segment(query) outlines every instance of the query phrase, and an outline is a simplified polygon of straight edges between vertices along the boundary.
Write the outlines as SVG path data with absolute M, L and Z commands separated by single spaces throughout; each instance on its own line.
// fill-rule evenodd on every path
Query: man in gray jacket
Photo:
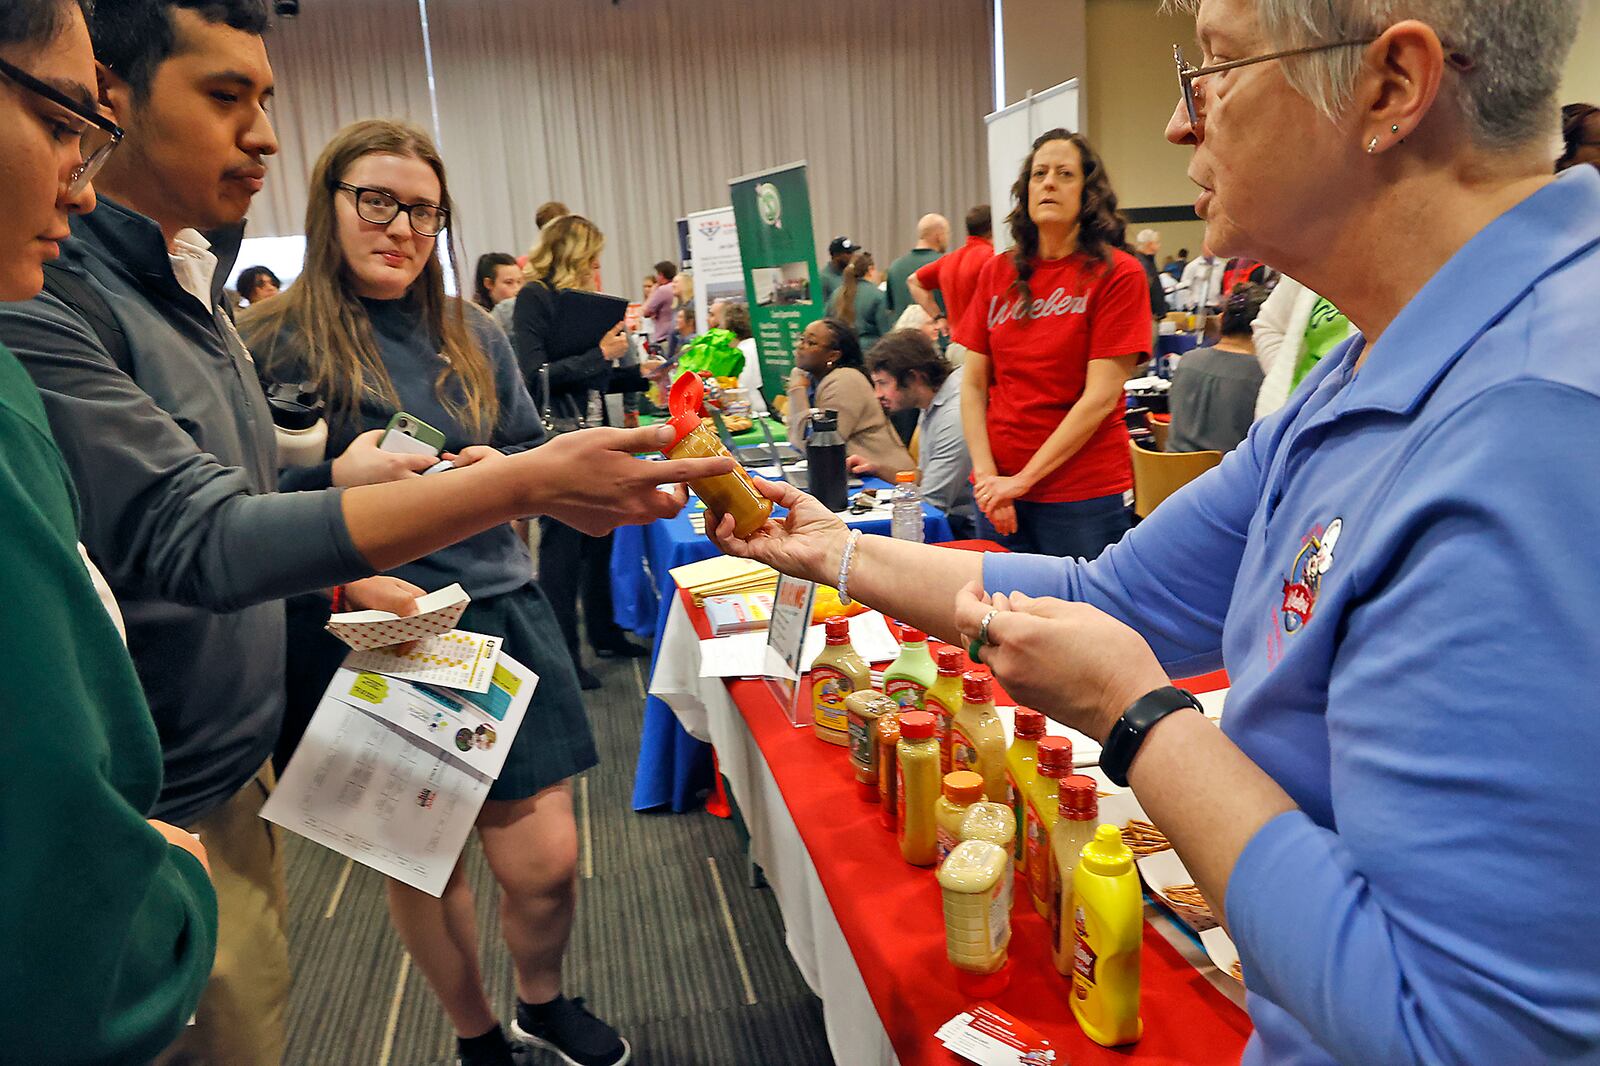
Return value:
M 631 457 L 663 443 L 655 430 L 574 433 L 535 450 L 439 476 L 390 481 L 418 464 L 377 449 L 370 433 L 335 462 L 334 483 L 352 488 L 278 495 L 274 433 L 265 396 L 223 301 L 223 284 L 239 245 L 243 219 L 277 144 L 265 112 L 273 80 L 261 35 L 268 24 L 264 0 L 123 0 L 96 6 L 89 26 L 104 68 L 101 103 L 128 135 L 97 181 L 103 198 L 94 213 L 75 219 L 43 297 L 0 307 L 0 333 L 37 383 L 81 502 L 83 541 L 121 601 L 132 654 L 162 741 L 165 784 L 153 814 L 198 833 L 211 855 L 220 913 L 217 962 L 196 1023 L 171 1061 L 253 1064 L 281 1062 L 288 978 L 281 851 L 258 812 L 272 784 L 269 760 L 283 711 L 283 597 L 361 579 L 518 516 L 546 513 L 592 533 L 677 512 L 683 493 L 657 493 L 654 486 L 712 472 L 707 464 L 648 463 Z

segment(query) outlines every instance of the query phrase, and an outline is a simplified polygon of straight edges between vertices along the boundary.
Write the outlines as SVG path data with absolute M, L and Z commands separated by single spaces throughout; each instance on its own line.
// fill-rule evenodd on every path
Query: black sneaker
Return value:
M 537 1056 L 534 1050 L 519 1041 L 508 1041 L 498 1024 L 494 1029 L 480 1037 L 469 1039 L 457 1038 L 457 1055 L 454 1060 L 455 1066 L 537 1066 Z
M 514 1036 L 536 1048 L 553 1051 L 569 1066 L 624 1066 L 631 1060 L 631 1049 L 626 1040 L 587 1009 L 581 997 L 571 998 L 560 996 L 553 1002 L 537 1007 L 519 1001 L 511 1030 Z

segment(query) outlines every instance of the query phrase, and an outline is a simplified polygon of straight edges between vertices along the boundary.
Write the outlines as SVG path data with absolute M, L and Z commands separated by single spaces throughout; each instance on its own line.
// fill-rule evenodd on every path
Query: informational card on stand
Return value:
M 432 895 L 441 895 L 527 709 L 539 677 L 506 654 L 501 654 L 493 669 L 490 689 L 484 694 L 433 688 L 397 678 L 343 668 L 337 673 L 262 813 L 268 820 Z
M 772 614 L 769 620 L 763 674 L 769 687 L 788 713 L 791 723 L 797 727 L 809 725 L 810 717 L 800 705 L 803 686 L 801 682 L 801 665 L 816 592 L 816 584 L 782 575 L 779 579 L 773 598 Z

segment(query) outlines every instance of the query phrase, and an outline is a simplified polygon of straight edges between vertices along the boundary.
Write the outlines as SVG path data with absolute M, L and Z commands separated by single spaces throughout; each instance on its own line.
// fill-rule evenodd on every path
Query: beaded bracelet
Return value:
M 859 529 L 854 529 L 850 533 L 843 551 L 837 581 L 837 588 L 841 605 L 848 606 L 853 602 L 848 594 L 847 585 L 850 567 L 856 546 L 862 534 Z

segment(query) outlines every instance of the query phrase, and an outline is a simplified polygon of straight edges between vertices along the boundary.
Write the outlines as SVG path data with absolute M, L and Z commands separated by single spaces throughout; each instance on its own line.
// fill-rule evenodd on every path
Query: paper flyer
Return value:
M 353 652 L 343 665 L 353 670 L 377 673 L 429 685 L 463 689 L 478 693 L 488 693 L 492 681 L 493 668 L 499 656 L 503 638 L 459 630 L 454 630 L 419 641 L 411 650 L 402 652 L 396 648 L 381 648 Z

